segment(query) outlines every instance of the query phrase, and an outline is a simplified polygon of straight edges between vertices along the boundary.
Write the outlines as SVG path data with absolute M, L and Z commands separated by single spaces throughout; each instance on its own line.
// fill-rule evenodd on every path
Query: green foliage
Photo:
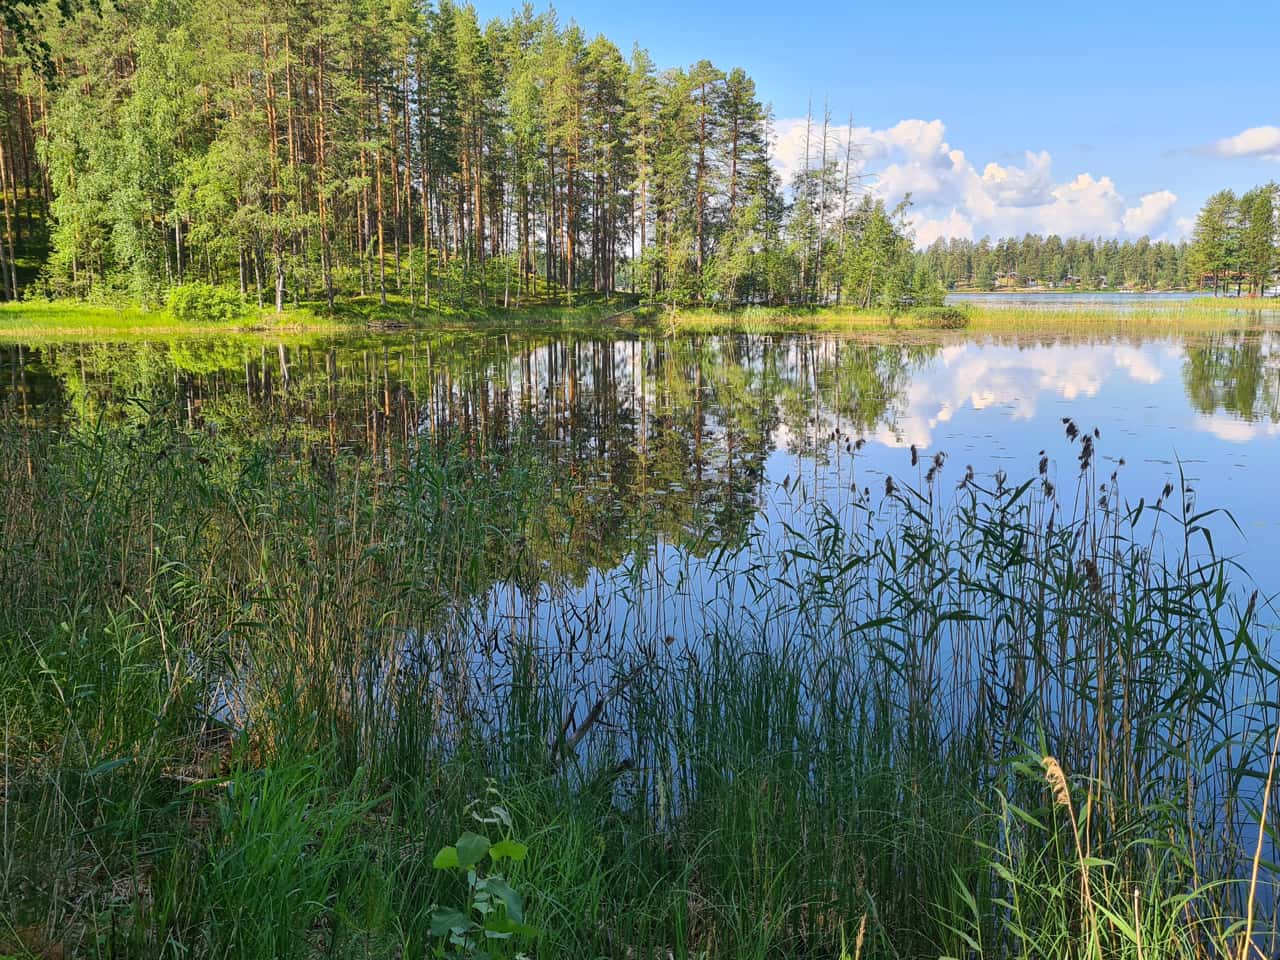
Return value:
M 942 306 L 919 306 L 911 308 L 910 317 L 914 324 L 927 328 L 951 330 L 962 329 L 968 325 L 969 319 L 969 312 L 964 307 Z
M 938 305 L 944 289 L 1178 289 L 1205 284 L 1265 291 L 1276 267 L 1275 189 L 1215 194 L 1198 219 L 1194 244 L 1034 235 L 976 240 L 941 238 L 917 252 L 903 202 L 891 210 L 857 189 L 856 143 L 833 136 L 830 116 L 807 121 L 805 161 L 786 194 L 768 159 L 770 116 L 749 75 L 705 61 L 661 71 L 642 49 L 625 58 L 615 42 L 526 9 L 484 25 L 472 7 L 303 3 L 286 9 L 256 0 L 245 17 L 212 2 L 157 6 L 142 12 L 126 5 L 62 2 L 63 17 L 46 16 L 24 0 L 16 29 L 44 27 L 39 42 L 63 67 L 48 78 L 39 117 L 21 94 L 30 82 L 0 85 L 0 115 L 21 149 L 22 184 L 47 224 L 49 248 L 40 287 L 53 295 L 156 305 L 172 286 L 234 283 L 260 307 L 360 300 L 469 314 L 551 293 L 563 302 L 626 292 L 666 306 L 846 306 L 897 313 L 911 305 Z M 7 291 L 32 285 L 33 259 L 12 249 Z
M 1129 240 L 1104 239 L 1028 234 L 1021 237 L 976 240 L 940 238 L 915 255 L 916 263 L 949 289 L 1025 289 L 1084 290 L 1113 289 L 1121 285 L 1138 290 L 1175 290 L 1189 286 L 1189 246 L 1184 242 L 1153 241 L 1146 237 Z
M 878 520 L 831 510 L 793 486 L 795 524 L 724 536 L 724 551 L 687 555 L 688 571 L 767 603 L 768 625 L 717 594 L 704 598 L 694 638 L 646 649 L 603 644 L 568 590 L 538 588 L 579 549 L 595 491 L 557 484 L 549 448 L 493 434 L 486 452 L 446 444 L 331 456 L 327 429 L 235 429 L 229 403 L 215 412 L 220 429 L 184 431 L 146 414 L 154 390 L 171 381 L 158 350 L 137 358 L 66 351 L 66 370 L 100 363 L 141 413 L 97 416 L 66 437 L 9 423 L 0 432 L 0 586 L 19 602 L 0 604 L 0 701 L 6 705 L 6 846 L 0 874 L 7 912 L 67 940 L 68 952 L 167 957 L 413 955 L 514 957 L 536 917 L 538 955 L 578 958 L 671 953 L 798 958 L 839 955 L 843 932 L 858 930 L 863 956 L 1110 956 L 1151 958 L 1225 954 L 1239 939 L 1249 788 L 1267 758 L 1257 730 L 1234 727 L 1233 697 L 1274 698 L 1271 635 L 1230 586 L 1231 564 L 1196 546 L 1210 519 L 1177 503 L 1131 510 L 1102 495 L 1091 472 L 1059 499 L 1043 481 L 994 489 L 922 475 L 883 499 Z M 729 368 L 711 346 L 665 345 L 656 383 L 701 371 L 699 401 L 741 410 L 734 430 L 774 433 L 773 410 L 801 429 L 815 409 L 804 384 L 778 384 L 766 400 L 741 390 L 750 369 L 777 383 L 772 363 Z M 905 349 L 852 345 L 804 382 L 826 383 L 843 422 L 870 428 L 902 386 Z M 493 585 L 548 597 L 547 613 L 569 636 L 511 632 L 505 609 L 489 614 Z M 1027 758 L 1042 736 L 1067 769 L 1076 823 Z M 592 587 L 649 602 L 653 587 L 615 556 L 601 557 L 623 572 Z M 688 480 L 688 464 L 665 442 L 649 458 L 670 465 L 669 487 Z M 307 389 L 329 390 L 323 362 L 313 385 L 295 363 L 293 418 Z M 502 803 L 487 792 L 489 776 L 503 779 Z M 602 483 L 657 489 L 608 473 Z M 1189 754 L 1203 776 L 1184 776 Z M 598 530 L 619 526 L 608 509 Z
M 266 769 L 240 772 L 226 782 L 225 799 L 216 805 L 216 827 L 196 870 L 193 902 L 199 907 L 215 941 L 209 945 L 220 955 L 247 959 L 259 957 L 311 957 L 308 936 L 317 924 L 331 922 L 334 911 L 343 907 L 348 886 L 358 874 L 360 849 L 352 840 L 363 814 L 376 802 L 359 770 L 347 790 L 334 796 L 326 780 L 327 764 L 320 758 L 304 758 L 296 762 L 283 757 Z
M 195 282 L 169 288 L 167 296 L 167 310 L 174 319 L 188 323 L 229 322 L 247 315 L 248 308 L 235 289 L 201 282 Z
M 1261 294 L 1274 284 L 1280 257 L 1276 207 L 1280 199 L 1280 186 L 1273 182 L 1238 196 L 1231 190 L 1219 191 L 1210 197 L 1197 215 L 1189 260 L 1196 287 L 1211 286 L 1215 295 L 1226 292 Z
M 537 937 L 537 931 L 526 923 L 524 898 L 499 871 L 505 861 L 514 867 L 527 857 L 527 846 L 511 838 L 512 819 L 505 807 L 495 803 L 482 813 L 472 808 L 471 815 L 482 824 L 502 827 L 504 838 L 493 844 L 486 836 L 469 831 L 462 833 L 455 844 L 441 848 L 431 864 L 435 870 L 454 872 L 466 878 L 466 897 L 459 907 L 433 907 L 431 915 L 431 935 L 440 940 L 434 955 L 462 960 L 526 960 L 520 946 Z

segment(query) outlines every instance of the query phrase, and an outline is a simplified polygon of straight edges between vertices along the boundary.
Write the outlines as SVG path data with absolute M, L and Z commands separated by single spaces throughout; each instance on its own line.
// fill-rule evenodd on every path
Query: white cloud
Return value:
M 1233 443 L 1246 443 L 1276 436 L 1280 431 L 1280 425 L 1267 422 L 1252 422 L 1238 419 L 1222 414 L 1214 414 L 1209 416 L 1195 419 L 1192 424 L 1197 428 L 1209 433 L 1222 440 Z
M 1036 206 L 1051 202 L 1053 193 L 1053 186 L 1051 174 L 1051 159 L 1047 150 L 1036 153 L 1027 150 L 1026 156 L 1027 164 L 1025 168 L 1005 167 L 995 163 L 988 163 L 982 173 L 982 181 L 993 201 L 1001 205 L 1019 207 Z
M 1216 141 L 1209 149 L 1220 156 L 1230 158 L 1261 156 L 1267 159 L 1280 161 L 1280 126 L 1264 125 L 1246 129 L 1239 134 Z
M 943 348 L 928 377 L 915 377 L 903 396 L 897 401 L 892 423 L 879 428 L 874 437 L 885 445 L 930 447 L 935 429 L 965 408 L 980 410 L 998 406 L 1006 408 L 1012 420 L 1030 420 L 1036 416 L 1039 401 L 1050 396 L 1070 400 L 1096 396 L 1109 380 L 1126 380 L 1149 385 L 1159 383 L 1166 375 L 1147 350 L 1120 344 L 1107 351 L 1084 345 L 1057 344 L 1032 351 L 1013 346 L 960 344 Z
M 1167 189 L 1147 194 L 1140 198 L 1139 205 L 1126 211 L 1123 217 L 1123 224 L 1125 232 L 1131 235 L 1151 234 L 1158 232 L 1168 224 L 1170 215 L 1178 199 L 1175 194 Z
M 1084 172 L 1065 180 L 1056 180 L 1049 151 L 1026 151 L 1020 163 L 987 163 L 980 171 L 964 152 L 948 143 L 942 120 L 907 119 L 881 130 L 865 127 L 835 126 L 828 131 L 827 160 L 844 163 L 845 145 L 851 138 L 854 144 L 852 167 L 862 186 L 892 205 L 910 193 L 913 205 L 909 217 L 918 245 L 925 246 L 939 238 L 1018 235 L 1028 232 L 1066 236 L 1175 237 L 1184 235 L 1183 223 L 1172 219 L 1178 197 L 1167 189 L 1150 192 L 1131 204 L 1117 190 L 1112 178 Z M 807 136 L 811 166 L 820 164 L 822 151 L 820 124 L 808 128 L 804 118 L 779 121 L 775 129 L 774 160 L 785 185 L 804 167 Z
M 949 239 L 953 238 L 974 239 L 973 222 L 953 207 L 945 217 L 938 219 L 929 219 L 918 213 L 909 213 L 907 218 L 914 231 L 916 243 L 922 247 L 926 247 L 938 239 Z

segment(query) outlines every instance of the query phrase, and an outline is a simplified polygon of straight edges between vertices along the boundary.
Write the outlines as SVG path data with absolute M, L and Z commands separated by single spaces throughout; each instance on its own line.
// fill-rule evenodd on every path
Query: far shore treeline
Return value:
M 114 0 L 80 9 L 72 2 L 11 16 L 0 30 L 0 296 L 71 298 L 223 310 L 227 298 L 274 308 L 367 296 L 435 307 L 563 302 L 622 291 L 671 304 L 836 304 L 857 308 L 939 303 L 946 289 L 1191 289 L 1265 294 L 1276 270 L 1276 185 L 1213 195 L 1201 213 L 1190 242 L 1042 237 L 940 241 L 915 251 L 906 201 L 889 206 L 860 173 L 857 145 L 837 138 L 829 109 L 812 113 L 806 133 L 808 163 L 785 185 L 770 162 L 771 114 L 746 72 L 704 61 L 675 69 L 532 8 L 482 24 L 472 7 L 411 1 L 387 4 Z

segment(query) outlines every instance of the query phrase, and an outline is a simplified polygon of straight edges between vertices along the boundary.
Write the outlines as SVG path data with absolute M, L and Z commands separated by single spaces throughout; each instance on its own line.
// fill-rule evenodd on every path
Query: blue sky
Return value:
M 883 3 L 637 0 L 618 4 L 564 0 L 554 5 L 562 19 L 575 19 L 589 34 L 604 33 L 627 53 L 634 41 L 648 48 L 661 68 L 708 58 L 722 67 L 742 66 L 755 78 L 761 98 L 772 104 L 778 121 L 780 165 L 785 169 L 800 163 L 803 119 L 810 96 L 818 113 L 825 98 L 842 129 L 851 111 L 871 187 L 893 201 L 911 189 L 918 237 L 1058 231 L 1063 234 L 1180 236 L 1206 195 L 1223 187 L 1242 189 L 1280 176 L 1280 0 L 1234 0 L 1214 5 L 1138 0 L 1065 4 L 1015 3 Z M 514 5 L 508 0 L 476 0 L 481 17 L 507 14 Z

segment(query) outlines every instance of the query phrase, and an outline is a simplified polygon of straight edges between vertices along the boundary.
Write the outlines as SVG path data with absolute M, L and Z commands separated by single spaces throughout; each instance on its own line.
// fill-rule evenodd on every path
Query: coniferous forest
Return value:
M 392 296 L 423 305 L 503 305 L 628 292 L 659 302 L 716 304 L 839 304 L 857 307 L 939 302 L 944 289 L 1017 287 L 1175 289 L 1215 286 L 1248 273 L 1228 226 L 1198 230 L 1196 244 L 1050 237 L 940 241 L 916 254 L 907 216 L 911 199 L 886 207 L 859 169 L 858 145 L 835 137 L 829 108 L 811 113 L 805 138 L 807 161 L 792 183 L 781 184 L 770 160 L 771 113 L 745 70 L 704 61 L 676 68 L 531 7 L 483 24 L 471 7 L 452 4 L 288 4 L 115 0 L 86 7 L 13 7 L 0 40 L 0 181 L 3 187 L 0 257 L 3 295 L 166 302 L 175 286 L 213 284 L 261 306 Z M 1275 260 L 1274 191 L 1264 187 L 1240 201 L 1215 198 L 1220 214 L 1267 209 L 1269 256 Z
M 47 293 L 78 298 L 109 290 L 158 301 L 171 286 L 195 281 L 236 286 L 242 294 L 282 306 L 288 300 L 364 295 L 513 302 L 535 291 L 606 294 L 619 288 L 682 301 L 715 298 L 723 302 L 805 300 L 836 290 L 861 303 L 910 290 L 914 275 L 900 213 L 855 192 L 847 145 L 814 149 L 815 165 L 796 182 L 797 202 L 787 208 L 768 158 L 769 115 L 747 73 L 702 61 L 686 68 L 659 68 L 640 47 L 625 52 L 609 40 L 529 9 L 484 25 L 468 6 L 332 4 L 161 4 L 124 0 L 52 25 L 41 71 L 24 65 L 9 41 L 5 65 L 8 294 L 16 293 L 14 237 L 48 217 Z M 813 142 L 823 139 L 825 124 L 813 122 Z

